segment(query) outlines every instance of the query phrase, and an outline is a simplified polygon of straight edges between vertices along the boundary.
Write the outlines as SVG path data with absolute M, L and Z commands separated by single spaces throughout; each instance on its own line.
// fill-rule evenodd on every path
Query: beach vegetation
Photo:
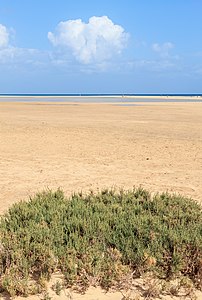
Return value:
M 39 292 L 44 292 L 44 299 L 49 299 L 46 289 L 46 284 L 55 272 L 60 272 L 64 278 L 64 283 L 57 282 L 54 288 L 59 296 L 63 287 L 76 287 L 83 291 L 91 285 L 99 285 L 105 289 L 122 285 L 128 279 L 128 274 L 132 274 L 133 278 L 142 276 L 147 273 L 153 274 L 154 278 L 169 281 L 175 278 L 186 278 L 186 282 L 190 282 L 197 288 L 202 288 L 202 211 L 201 206 L 191 199 L 166 193 L 157 194 L 153 196 L 146 190 L 140 187 L 125 191 L 126 190 L 105 189 L 96 193 L 92 191 L 87 194 L 75 193 L 68 199 L 60 189 L 54 192 L 49 190 L 37 194 L 27 201 L 22 201 L 13 205 L 1 218 L 0 227 L 0 290 L 8 292 L 12 296 L 33 294 Z M 148 295 L 158 294 L 158 288 L 154 285 L 148 288 Z

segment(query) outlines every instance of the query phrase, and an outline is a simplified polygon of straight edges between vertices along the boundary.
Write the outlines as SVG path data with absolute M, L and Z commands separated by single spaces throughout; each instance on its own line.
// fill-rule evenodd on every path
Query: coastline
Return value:
M 0 95 L 0 103 L 41 103 L 61 103 L 74 104 L 72 103 L 79 104 L 94 104 L 92 103 L 99 104 L 118 104 L 123 103 L 121 104 L 140 103 L 148 103 L 146 104 L 153 103 L 181 103 L 183 102 L 198 103 L 202 102 L 202 96 L 198 95 L 199 96 L 180 96 L 170 95 L 166 96 L 158 95 L 160 96 L 152 95 L 148 96 L 140 95 L 122 95 L 124 96 L 116 95 L 101 95 L 103 96 L 95 95 L 84 95 L 80 96 L 72 95 L 34 95 L 30 96 L 24 95 Z

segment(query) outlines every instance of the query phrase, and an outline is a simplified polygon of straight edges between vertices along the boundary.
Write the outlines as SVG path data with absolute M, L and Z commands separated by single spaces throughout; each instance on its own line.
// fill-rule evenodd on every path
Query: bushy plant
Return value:
M 26 295 L 38 290 L 44 280 L 48 280 L 53 272 L 60 270 L 64 274 L 66 286 L 78 285 L 85 288 L 92 284 L 98 284 L 105 288 L 119 283 L 131 270 L 137 277 L 147 271 L 151 271 L 161 278 L 170 279 L 174 276 L 181 274 L 188 277 L 200 288 L 202 277 L 202 209 L 195 201 L 177 195 L 159 194 L 152 197 L 148 191 L 139 188 L 128 191 L 103 190 L 97 193 L 90 192 L 88 195 L 76 194 L 67 199 L 61 190 L 41 192 L 27 202 L 15 203 L 2 218 L 0 225 L 0 287 L 12 295 L 21 294 Z

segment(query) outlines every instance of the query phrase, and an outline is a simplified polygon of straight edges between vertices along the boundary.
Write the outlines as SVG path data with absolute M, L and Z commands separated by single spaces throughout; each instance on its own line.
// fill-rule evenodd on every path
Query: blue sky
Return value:
M 83 0 L 0 0 L 0 93 L 202 93 L 202 0 L 197 0 L 123 0 L 105 0 L 99 1 Z

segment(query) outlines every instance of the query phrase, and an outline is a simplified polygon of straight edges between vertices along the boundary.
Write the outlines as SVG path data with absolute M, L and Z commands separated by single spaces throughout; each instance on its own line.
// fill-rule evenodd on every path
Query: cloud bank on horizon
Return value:
M 88 23 L 84 22 L 80 19 L 64 21 L 59 23 L 54 33 L 48 31 L 48 38 L 54 47 L 59 47 L 64 50 L 70 50 L 78 62 L 85 64 L 100 62 L 108 60 L 114 55 L 121 54 L 122 51 L 127 45 L 129 34 L 124 31 L 123 27 L 116 25 L 106 16 L 98 17 L 94 16 L 89 19 Z

